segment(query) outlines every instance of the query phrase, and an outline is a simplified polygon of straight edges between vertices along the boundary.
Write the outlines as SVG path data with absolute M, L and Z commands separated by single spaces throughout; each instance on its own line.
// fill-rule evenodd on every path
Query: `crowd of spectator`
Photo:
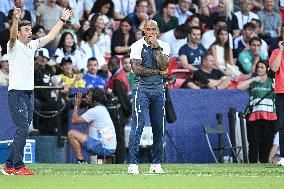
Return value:
M 226 89 L 232 87 L 232 83 L 250 79 L 256 70 L 256 66 L 259 61 L 266 61 L 273 50 L 278 47 L 278 42 L 283 39 L 284 28 L 282 24 L 283 13 L 282 8 L 283 2 L 276 0 L 142 0 L 2 0 L 0 6 L 0 85 L 8 85 L 8 70 L 7 44 L 9 37 L 9 31 L 13 17 L 13 5 L 22 9 L 21 19 L 31 21 L 33 26 L 33 38 L 37 39 L 46 35 L 60 18 L 63 9 L 68 8 L 74 11 L 74 16 L 65 23 L 64 28 L 54 42 L 37 51 L 35 58 L 35 85 L 46 86 L 63 86 L 62 92 L 63 96 L 62 103 L 66 103 L 69 99 L 68 94 L 70 88 L 105 88 L 110 78 L 107 64 L 111 57 L 117 56 L 129 80 L 131 89 L 135 75 L 132 73 L 129 56 L 131 44 L 143 37 L 143 29 L 145 21 L 151 19 L 155 20 L 158 24 L 160 35 L 159 39 L 170 44 L 171 49 L 170 56 L 174 58 L 178 68 L 190 71 L 192 77 L 185 79 L 182 88 L 198 89 L 202 88 L 217 89 Z M 46 92 L 36 91 L 36 109 L 41 110 L 58 109 L 58 91 L 50 91 Z

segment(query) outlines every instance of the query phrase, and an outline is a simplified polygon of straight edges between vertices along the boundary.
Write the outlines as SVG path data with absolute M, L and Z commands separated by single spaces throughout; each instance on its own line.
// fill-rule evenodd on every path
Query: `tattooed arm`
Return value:
M 156 51 L 155 55 L 158 67 L 161 71 L 165 71 L 168 67 L 169 63 L 169 57 L 166 55 L 162 54 L 162 53 L 161 49 L 160 49 L 156 50 Z
M 160 74 L 160 70 L 156 69 L 153 69 L 147 68 L 141 65 L 142 64 L 142 60 L 136 59 L 131 59 L 130 62 L 132 66 L 133 72 L 136 74 L 134 75 L 141 76 L 150 76 Z

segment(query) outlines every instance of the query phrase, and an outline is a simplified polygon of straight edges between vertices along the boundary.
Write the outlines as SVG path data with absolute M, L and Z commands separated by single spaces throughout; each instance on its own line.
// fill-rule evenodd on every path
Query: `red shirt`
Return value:
M 276 72 L 275 73 L 275 93 L 284 93 L 284 50 L 282 53 L 281 59 L 281 63 L 278 71 Z M 270 66 L 272 62 L 275 58 L 279 51 L 279 49 L 275 49 L 272 53 L 269 59 L 269 64 Z

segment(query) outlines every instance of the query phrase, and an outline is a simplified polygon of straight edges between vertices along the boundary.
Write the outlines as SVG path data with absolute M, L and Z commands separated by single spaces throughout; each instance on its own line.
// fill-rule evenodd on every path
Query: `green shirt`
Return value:
M 240 69 L 244 74 L 248 74 L 252 68 L 252 67 L 254 63 L 254 58 L 250 51 L 251 50 L 246 50 L 242 52 L 241 52 L 238 59 Z M 261 60 L 265 60 L 268 58 L 265 55 L 261 54 L 260 53 L 260 58 Z
M 163 19 L 163 14 L 161 13 L 156 13 L 158 14 L 154 15 L 153 20 L 157 21 L 158 27 L 161 33 L 163 33 L 176 28 L 178 25 L 178 19 L 174 16 L 171 17 L 169 21 L 170 22 L 165 23 L 165 21 Z

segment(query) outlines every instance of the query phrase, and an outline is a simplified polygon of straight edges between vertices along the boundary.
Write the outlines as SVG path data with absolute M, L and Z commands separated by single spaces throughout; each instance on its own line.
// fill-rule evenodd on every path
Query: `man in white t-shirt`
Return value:
M 34 90 L 34 54 L 37 49 L 44 46 L 55 38 L 61 29 L 65 21 L 74 13 L 70 10 L 63 10 L 60 20 L 55 25 L 48 34 L 47 36 L 40 38 L 36 40 L 32 40 L 32 32 L 31 23 L 28 21 L 19 21 L 22 9 L 14 7 L 13 23 L 10 32 L 10 38 L 8 44 L 9 68 L 8 104 L 13 122 L 15 126 L 16 133 L 5 165 L 2 171 L 3 174 L 8 175 L 34 175 L 31 171 L 26 168 L 23 162 L 23 152 L 28 134 L 28 128 L 32 121 L 34 97 L 33 88 Z
M 99 88 L 89 90 L 86 96 L 86 101 L 90 108 L 82 115 L 78 115 L 78 109 L 80 107 L 82 100 L 82 93 L 78 93 L 75 98 L 74 109 L 72 115 L 72 124 L 88 124 L 88 134 L 78 131 L 74 129 L 69 130 L 68 134 L 68 138 L 70 142 L 71 146 L 75 153 L 79 164 L 86 164 L 87 162 L 85 161 L 81 150 L 82 148 L 96 155 L 104 156 L 104 157 L 112 155 L 115 153 L 117 143 L 115 130 L 114 125 L 111 118 L 109 113 L 106 107 L 107 103 L 107 98 L 103 90 Z

